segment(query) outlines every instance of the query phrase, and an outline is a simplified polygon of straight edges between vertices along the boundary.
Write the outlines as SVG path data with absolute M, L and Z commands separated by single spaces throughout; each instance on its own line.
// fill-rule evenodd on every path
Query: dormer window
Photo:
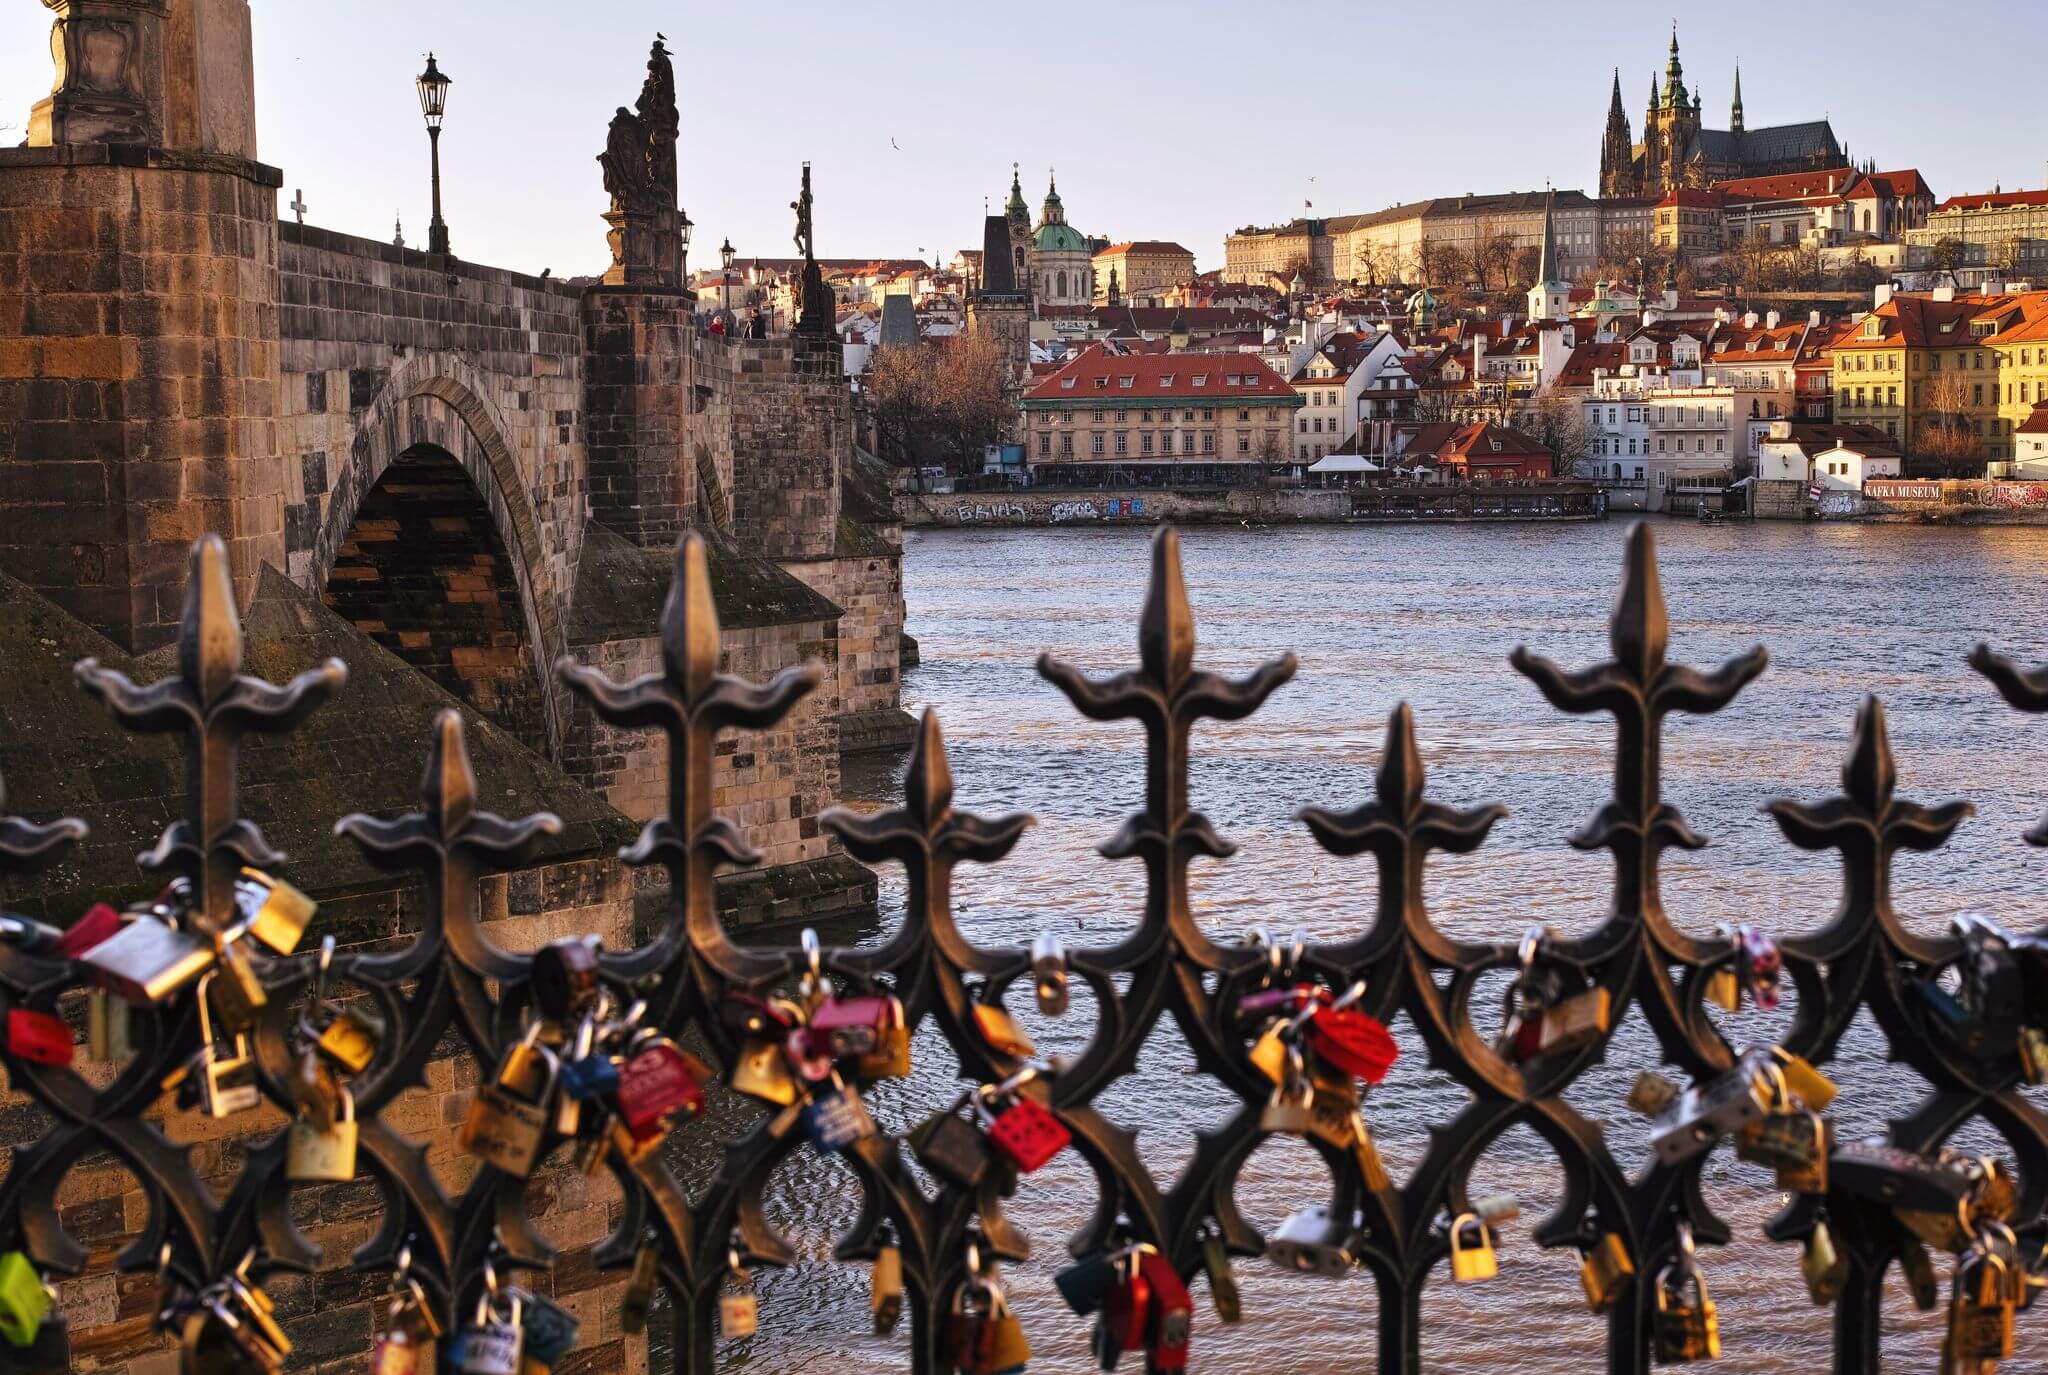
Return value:
M 1876 339 L 1882 337 L 1882 321 L 1874 317 L 1866 320 L 1864 328 L 1864 337 L 1872 339 Z M 1948 327 L 1944 324 L 1943 329 Z
M 1107 389 L 1109 379 L 1105 376 L 1099 376 L 1093 379 L 1097 390 Z
M 1117 378 L 1119 389 L 1130 389 L 1134 387 L 1135 379 L 1133 375 L 1124 375 Z
M 1063 378 L 1061 384 L 1063 389 L 1072 390 L 1076 385 L 1077 379 L 1071 378 Z
M 1175 374 L 1164 374 L 1159 380 L 1159 384 L 1162 389 L 1172 388 L 1175 378 Z
M 1191 380 L 1191 385 L 1198 388 L 1206 385 L 1207 378 L 1206 374 L 1195 374 Z

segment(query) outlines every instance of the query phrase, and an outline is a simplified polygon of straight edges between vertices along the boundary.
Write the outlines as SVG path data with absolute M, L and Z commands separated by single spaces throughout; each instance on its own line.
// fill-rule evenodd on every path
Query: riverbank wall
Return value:
M 1514 486 L 1364 488 L 1348 489 L 1259 488 L 1096 490 L 1017 489 L 1012 491 L 951 494 L 898 493 L 897 511 L 905 528 L 964 527 L 1014 528 L 1081 524 L 1152 524 L 1197 525 L 1575 521 L 1599 519 L 1606 512 L 1602 494 L 1590 483 L 1560 482 Z

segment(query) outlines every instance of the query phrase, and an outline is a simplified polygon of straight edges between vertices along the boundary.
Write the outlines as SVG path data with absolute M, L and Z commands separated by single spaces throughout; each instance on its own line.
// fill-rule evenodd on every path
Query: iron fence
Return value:
M 1235 680 L 1199 670 L 1175 533 L 1158 535 L 1133 668 L 1100 681 L 1048 656 L 1038 668 L 1087 718 L 1137 721 L 1145 736 L 1145 801 L 1101 851 L 1145 866 L 1145 911 L 1130 935 L 1101 949 L 987 948 L 968 940 L 951 915 L 955 866 L 1002 861 L 1029 820 L 956 809 L 937 716 L 926 712 L 898 808 L 869 816 L 834 810 L 825 822 L 858 859 L 904 867 L 907 919 L 873 948 L 771 948 L 734 941 L 714 915 L 713 868 L 752 857 L 736 829 L 711 810 L 713 745 L 720 731 L 770 727 L 818 682 L 815 669 L 793 669 L 760 686 L 719 673 L 719 635 L 701 543 L 683 542 L 661 627 L 662 673 L 622 684 L 565 660 L 563 679 L 612 725 L 663 732 L 669 761 L 666 805 L 623 858 L 668 871 L 673 915 L 642 948 L 600 954 L 596 974 L 620 1006 L 645 1001 L 637 1027 L 703 1038 L 728 1077 L 787 1019 L 830 991 L 899 999 L 905 1027 L 937 1024 L 967 1080 L 991 1087 L 990 1106 L 1057 1122 L 1093 1170 L 1095 1209 L 1067 1249 L 1082 1261 L 1143 1244 L 1181 1280 L 1267 1251 L 1232 1195 L 1240 1169 L 1271 1128 L 1292 1125 L 1264 1060 L 1271 1024 L 1244 1015 L 1245 1000 L 1313 984 L 1384 1024 L 1403 1014 L 1469 1101 L 1433 1129 L 1425 1158 L 1404 1182 L 1384 1178 L 1354 1135 L 1307 1133 L 1332 1172 L 1333 1245 L 1375 1280 L 1379 1370 L 1419 1371 L 1421 1296 L 1445 1270 L 1473 1168 L 1504 1131 L 1527 1125 L 1556 1152 L 1564 1200 L 1533 1229 L 1537 1244 L 1622 1255 L 1607 1316 L 1608 1369 L 1640 1372 L 1651 1364 L 1662 1270 L 1730 1236 L 1701 1191 L 1702 1152 L 1635 1170 L 1565 1096 L 1629 1015 L 1644 1019 L 1669 1064 L 1701 1083 L 1729 1073 L 1740 1059 L 1701 1006 L 1741 936 L 1691 937 L 1665 914 L 1658 885 L 1662 852 L 1705 843 L 1661 793 L 1665 717 L 1720 710 L 1766 667 L 1762 648 L 1705 671 L 1672 662 L 1650 531 L 1632 533 L 1606 661 L 1572 672 L 1522 648 L 1511 659 L 1558 710 L 1614 717 L 1613 792 L 1572 844 L 1612 853 L 1612 898 L 1594 930 L 1537 946 L 1553 992 L 1605 1002 L 1591 1033 L 1550 1054 L 1522 1055 L 1479 1029 L 1472 995 L 1481 978 L 1529 969 L 1527 940 L 1458 941 L 1433 925 L 1424 894 L 1429 855 L 1480 847 L 1501 808 L 1453 809 L 1429 800 L 1408 706 L 1392 711 L 1374 796 L 1345 811 L 1305 808 L 1300 817 L 1332 855 L 1370 857 L 1371 918 L 1348 940 L 1315 944 L 1212 941 L 1189 911 L 1188 862 L 1234 848 L 1188 801 L 1189 738 L 1199 720 L 1247 717 L 1295 672 L 1289 655 Z M 458 1198 L 445 1195 L 419 1147 L 379 1118 L 453 1028 L 485 1067 L 507 1063 L 561 968 L 495 947 L 477 915 L 478 876 L 514 864 L 554 818 L 505 819 L 480 809 L 458 716 L 446 713 L 433 740 L 416 812 L 390 821 L 350 816 L 337 826 L 380 868 L 419 876 L 429 897 L 421 930 L 401 951 L 338 955 L 326 976 L 367 989 L 385 1026 L 380 1049 L 352 1080 L 360 1172 L 380 1183 L 382 1227 L 351 1259 L 362 1272 L 409 1266 L 443 1327 L 463 1326 L 487 1269 L 546 1268 L 553 1253 L 525 1216 L 525 1179 L 488 1165 Z M 1972 1120 L 1986 1120 L 2011 1147 L 2020 1187 L 2003 1204 L 2026 1254 L 2039 1254 L 2048 1186 L 2048 1118 L 2021 1094 L 2022 1060 L 2007 1046 L 1976 1054 L 1930 1029 L 1926 989 L 1971 951 L 1963 941 L 1913 935 L 1888 896 L 1892 855 L 1941 846 L 1969 807 L 1898 799 L 1881 706 L 1866 702 L 1836 798 L 1771 808 L 1789 842 L 1841 855 L 1842 898 L 1830 923 L 1780 946 L 1799 1003 L 1784 1049 L 1822 1067 L 1862 1008 L 1930 1090 L 1890 1140 L 1927 1154 Z M 135 1057 L 105 1090 L 7 1048 L 6 1071 L 57 1123 L 15 1156 L 0 1190 L 0 1243 L 50 1272 L 77 1273 L 87 1258 L 56 1213 L 60 1181 L 89 1152 L 110 1151 L 142 1184 L 148 1219 L 119 1262 L 198 1291 L 255 1255 L 250 1281 L 320 1260 L 291 1223 L 288 1131 L 252 1145 L 234 1189 L 219 1201 L 147 1115 L 177 1072 L 202 1055 L 200 998 L 187 991 L 138 1008 Z M 87 660 L 77 674 L 130 730 L 177 732 L 187 745 L 186 811 L 141 863 L 190 887 L 192 930 L 233 942 L 238 875 L 280 859 L 236 806 L 236 744 L 246 733 L 291 730 L 343 680 L 335 662 L 278 687 L 240 675 L 241 640 L 221 544 L 196 545 L 175 677 L 143 688 Z M 765 1184 L 841 1081 L 806 1065 L 793 1098 L 740 1138 L 720 1143 L 717 1176 L 693 1203 L 656 1152 L 612 1131 L 595 1142 L 624 1191 L 617 1227 L 594 1258 L 624 1273 L 650 1236 L 680 1369 L 709 1372 L 729 1264 L 785 1266 L 794 1253 L 764 1217 Z M 979 1263 L 1024 1260 L 1029 1245 L 1002 1212 L 1021 1177 L 1001 1158 L 967 1183 L 914 1173 L 904 1141 L 853 1123 L 841 1150 L 862 1187 L 862 1211 L 834 1250 L 841 1262 L 899 1255 L 916 1371 L 952 1369 L 965 1328 L 951 1318 Z M 1900 1214 L 1843 1183 L 1793 1197 L 1767 1235 L 1803 1243 L 1825 1219 L 1838 1250 L 1834 1369 L 1877 1371 L 1882 1277 L 1918 1245 Z M 1164 1018 L 1242 1107 L 1198 1142 L 1178 1179 L 1157 1179 L 1133 1135 L 1094 1107 Z M 1100 1020 L 1082 1053 L 1040 1066 L 990 1016 L 1016 984 L 1086 982 Z M 264 1098 L 298 1113 L 310 1092 L 293 1056 L 288 1010 L 319 978 L 314 957 L 253 958 L 269 1004 L 254 1017 L 255 1082 Z M 4 1007 L 47 1012 L 81 977 L 77 963 L 20 941 L 0 948 Z M 53 857 L 83 826 L 0 819 L 0 868 L 21 872 Z M 2026 674 L 1981 647 L 1970 661 L 2019 709 L 2048 711 L 2048 670 Z M 1169 1369 L 1178 1359 L 1155 1324 L 1148 1366 Z M 543 1153 L 568 1139 L 551 1118 Z

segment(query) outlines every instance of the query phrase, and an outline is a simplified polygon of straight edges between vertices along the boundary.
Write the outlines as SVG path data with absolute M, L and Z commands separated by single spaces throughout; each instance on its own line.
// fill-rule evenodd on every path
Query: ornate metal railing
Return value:
M 1670 712 L 1716 712 L 1765 668 L 1761 648 L 1704 672 L 1667 661 L 1667 627 L 1649 530 L 1632 533 L 1607 661 L 1572 673 L 1522 648 L 1511 659 L 1560 711 L 1614 716 L 1614 793 L 1572 843 L 1612 853 L 1614 880 L 1606 918 L 1583 936 L 1541 942 L 1543 968 L 1565 994 L 1606 993 L 1606 1016 L 1570 1050 L 1520 1059 L 1494 1041 L 1472 996 L 1481 979 L 1523 969 L 1524 941 L 1462 942 L 1436 928 L 1423 897 L 1428 856 L 1480 847 L 1502 808 L 1458 810 L 1429 801 L 1408 707 L 1391 713 L 1374 797 L 1349 811 L 1302 811 L 1325 850 L 1376 864 L 1372 916 L 1346 941 L 1298 946 L 1212 941 L 1189 911 L 1188 861 L 1233 850 L 1188 800 L 1189 736 L 1199 720 L 1245 718 L 1294 673 L 1291 655 L 1233 681 L 1194 668 L 1195 634 L 1172 531 L 1158 536 L 1134 668 L 1101 682 L 1047 657 L 1038 668 L 1088 718 L 1140 722 L 1146 741 L 1146 799 L 1101 852 L 1143 862 L 1147 881 L 1143 919 L 1116 945 L 1067 951 L 977 946 L 952 918 L 954 867 L 1002 860 L 1029 821 L 957 811 L 936 714 L 926 712 L 897 810 L 828 813 L 827 824 L 860 860 L 904 866 L 907 919 L 878 946 L 814 951 L 735 942 L 715 916 L 712 870 L 752 858 L 736 829 L 711 811 L 713 745 L 720 730 L 770 727 L 817 683 L 815 670 L 792 670 L 759 687 L 719 673 L 719 636 L 701 544 L 685 540 L 661 628 L 663 672 L 624 685 L 565 661 L 562 676 L 610 724 L 666 734 L 668 803 L 623 858 L 669 872 L 673 915 L 643 948 L 601 954 L 597 974 L 618 1007 L 644 1000 L 638 1026 L 705 1043 L 728 1076 L 794 992 L 894 995 L 909 1029 L 934 1023 L 969 1081 L 1002 1088 L 997 1102 L 1048 1109 L 1094 1172 L 1095 1210 L 1068 1247 L 1078 1259 L 1146 1245 L 1180 1278 L 1266 1248 L 1232 1196 L 1240 1170 L 1280 1116 L 1243 999 L 1296 982 L 1357 994 L 1354 1008 L 1385 1024 L 1406 1013 L 1435 1067 L 1470 1094 L 1405 1181 L 1386 1180 L 1342 1134 L 1309 1137 L 1330 1168 L 1342 1247 L 1377 1283 L 1379 1370 L 1419 1371 L 1421 1296 L 1446 1264 L 1472 1170 L 1504 1131 L 1528 1125 L 1556 1152 L 1564 1201 L 1533 1229 L 1542 1247 L 1618 1248 L 1632 1268 L 1607 1311 L 1610 1371 L 1650 1365 L 1661 1269 L 1730 1237 L 1701 1190 L 1702 1154 L 1634 1171 L 1566 1096 L 1628 1016 L 1640 1014 L 1669 1064 L 1703 1082 L 1738 1063 L 1701 1001 L 1736 952 L 1734 936 L 1689 937 L 1663 911 L 1660 855 L 1705 843 L 1661 794 L 1662 725 Z M 353 1079 L 359 1173 L 380 1183 L 383 1226 L 351 1259 L 364 1272 L 408 1266 L 442 1327 L 461 1327 L 476 1305 L 486 1269 L 546 1268 L 553 1252 L 525 1215 L 526 1180 L 491 1166 L 450 1199 L 417 1145 L 379 1119 L 454 1027 L 488 1073 L 519 1045 L 536 1001 L 535 959 L 495 947 L 478 917 L 478 876 L 516 863 L 553 817 L 509 821 L 479 809 L 458 715 L 445 713 L 433 739 L 418 811 L 391 821 L 352 815 L 338 825 L 382 869 L 417 875 L 428 895 L 422 928 L 401 951 L 338 956 L 326 975 L 369 991 L 386 1029 L 379 1051 Z M 1960 961 L 1965 945 L 1911 933 L 1888 896 L 1893 853 L 1938 848 L 1969 809 L 1898 800 L 1880 705 L 1861 710 L 1840 797 L 1771 809 L 1792 844 L 1841 854 L 1842 900 L 1827 927 L 1782 941 L 1783 964 L 1799 995 L 1785 1050 L 1823 1067 L 1861 1008 L 1931 1090 L 1889 1133 L 1894 1144 L 1926 1154 L 1976 1118 L 2005 1138 L 2017 1167 L 2016 1254 L 2039 1255 L 2048 1187 L 2048 1118 L 2020 1092 L 2021 1059 L 2007 1047 L 1973 1055 L 1935 1034 L 1914 991 Z M 233 1190 L 219 1202 L 147 1114 L 201 1047 L 198 1001 L 189 990 L 141 1008 L 134 1058 L 107 1089 L 8 1050 L 6 1070 L 58 1123 L 16 1154 L 0 1189 L 0 1251 L 20 1250 L 43 1272 L 77 1273 L 87 1258 L 56 1213 L 60 1181 L 89 1152 L 109 1151 L 141 1182 L 149 1214 L 122 1267 L 159 1268 L 186 1300 L 254 1256 L 247 1279 L 320 1261 L 290 1220 L 287 1132 L 252 1147 Z M 243 733 L 291 729 L 342 681 L 334 662 L 279 688 L 239 675 L 241 641 L 220 544 L 196 545 L 176 677 L 143 689 L 87 661 L 78 676 L 131 730 L 180 732 L 188 744 L 187 812 L 141 862 L 189 885 L 193 929 L 231 942 L 239 872 L 281 860 L 235 806 L 236 742 Z M 679 1369 L 710 1372 L 729 1263 L 787 1265 L 794 1251 L 764 1217 L 763 1188 L 835 1081 L 824 1075 L 721 1152 L 716 1177 L 693 1204 L 661 1156 L 616 1135 L 596 1141 L 624 1192 L 617 1227 L 595 1259 L 624 1273 L 652 1237 Z M 981 1282 L 969 1265 L 1027 1258 L 1028 1244 L 1001 1211 L 1020 1176 L 999 1163 L 970 1186 L 913 1172 L 900 1138 L 856 1130 L 842 1152 L 861 1183 L 862 1209 L 834 1253 L 843 1262 L 899 1255 L 917 1371 L 949 1370 L 960 1351 L 955 1299 Z M 1241 1106 L 1171 1182 L 1156 1178 L 1135 1137 L 1094 1107 L 1163 1017 Z M 1836 1277 L 1835 1369 L 1876 1371 L 1883 1275 L 1917 1243 L 1892 1210 L 1840 1188 L 1794 1195 L 1767 1235 L 1804 1242 L 1824 1216 L 1847 1269 Z M 1038 1067 L 986 1014 L 1020 981 L 1085 980 L 1098 1020 L 1083 1051 Z M 311 1091 L 293 1062 L 291 1010 L 317 977 L 314 957 L 266 958 L 253 961 L 269 999 L 254 1023 L 256 1080 L 264 1097 L 294 1112 Z M 24 942 L 0 948 L 4 1008 L 49 1011 L 81 978 L 77 964 Z M 50 858 L 82 825 L 0 820 L 0 868 L 21 871 Z M 2048 711 L 2048 671 L 2025 674 L 1981 648 L 1971 660 L 2021 710 Z M 1151 1364 L 1172 1367 L 1172 1336 L 1153 1326 Z

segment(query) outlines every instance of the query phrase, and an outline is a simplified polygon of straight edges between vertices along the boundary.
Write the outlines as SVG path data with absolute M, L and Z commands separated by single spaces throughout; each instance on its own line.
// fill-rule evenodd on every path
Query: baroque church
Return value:
M 1038 226 L 1034 231 L 1015 164 L 1005 216 L 1010 231 L 1015 274 L 1019 284 L 1028 288 L 1037 306 L 1087 306 L 1093 299 L 1092 252 L 1089 240 L 1069 224 L 1051 174 Z
M 1688 94 L 1683 78 L 1675 23 L 1662 92 L 1653 76 L 1641 143 L 1634 141 L 1623 105 L 1617 69 L 1601 150 L 1600 191 L 1603 197 L 1661 197 L 1676 187 L 1704 187 L 1718 181 L 1843 166 L 1848 158 L 1827 120 L 1751 129 L 1745 127 L 1739 67 L 1736 72 L 1729 128 L 1722 130 L 1702 128 L 1703 102 L 1698 89 Z

